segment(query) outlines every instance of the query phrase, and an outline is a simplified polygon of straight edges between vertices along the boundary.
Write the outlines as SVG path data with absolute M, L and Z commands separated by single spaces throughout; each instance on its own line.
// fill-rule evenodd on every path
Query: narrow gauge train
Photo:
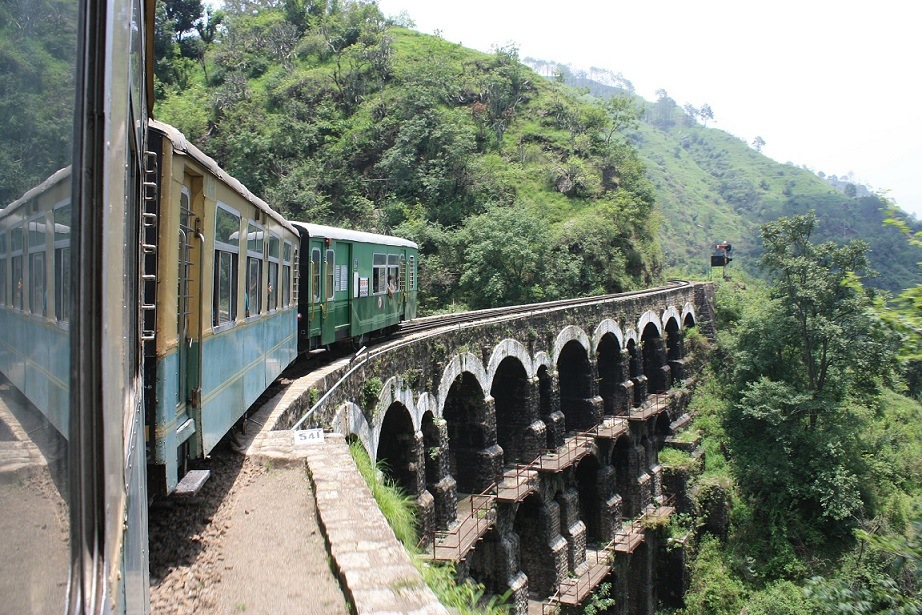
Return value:
M 303 350 L 388 329 L 416 312 L 417 252 L 412 242 L 285 221 L 169 126 L 152 121 L 154 0 L 38 0 L 10 5 L 6 16 L 24 27 L 3 32 L 13 46 L 27 50 L 16 63 L 0 63 L 0 76 L 28 87 L 34 107 L 50 106 L 63 121 L 43 124 L 40 131 L 0 130 L 0 152 L 58 152 L 27 170 L 34 187 L 11 194 L 20 170 L 10 167 L 0 189 L 0 281 L 0 534 L 1 605 L 11 612 L 147 612 L 149 608 L 147 509 L 150 496 L 174 490 L 189 459 L 205 456 L 279 372 Z M 5 465 L 8 449 L 28 461 Z
M 157 246 L 156 323 L 145 363 L 145 399 L 149 447 L 151 496 L 172 492 L 186 475 L 191 489 L 203 475 L 185 472 L 185 464 L 208 453 L 299 352 L 345 340 L 363 343 L 369 334 L 390 330 L 403 320 L 413 318 L 416 311 L 416 244 L 399 238 L 298 222 L 289 223 L 170 126 L 151 120 L 149 136 L 150 149 L 158 153 L 160 168 L 156 181 L 159 197 Z

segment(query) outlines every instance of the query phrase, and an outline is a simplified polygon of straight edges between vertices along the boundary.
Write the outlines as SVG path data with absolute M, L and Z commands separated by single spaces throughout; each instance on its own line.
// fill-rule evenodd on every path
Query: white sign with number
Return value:
M 299 430 L 294 432 L 294 446 L 300 446 L 322 443 L 324 440 L 324 433 L 322 428 L 314 428 L 316 429 Z

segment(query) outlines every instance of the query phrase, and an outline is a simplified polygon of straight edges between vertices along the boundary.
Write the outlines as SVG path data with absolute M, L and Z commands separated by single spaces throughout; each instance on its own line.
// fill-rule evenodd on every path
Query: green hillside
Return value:
M 290 218 L 403 235 L 420 243 L 424 304 L 427 309 L 477 307 L 619 291 L 649 285 L 660 276 L 661 264 L 653 188 L 628 136 L 639 110 L 581 97 L 567 86 L 541 78 L 521 63 L 514 47 L 485 54 L 386 22 L 374 4 L 347 2 L 326 4 L 240 2 L 227 4 L 221 29 L 183 33 L 163 7 L 158 13 L 157 117 L 176 126 L 254 192 Z
M 758 275 L 758 261 L 762 252 L 759 242 L 759 225 L 780 217 L 815 210 L 820 221 L 816 236 L 818 241 L 833 240 L 839 242 L 859 239 L 870 243 L 872 267 L 880 274 L 868 283 L 895 293 L 922 281 L 917 263 L 922 260 L 922 250 L 908 245 L 896 228 L 884 226 L 884 204 L 874 195 L 851 199 L 811 171 L 788 164 L 780 164 L 758 152 L 740 139 L 721 130 L 705 127 L 666 95 L 655 102 L 644 101 L 632 93 L 630 83 L 618 75 L 620 87 L 605 85 L 569 71 L 566 67 L 558 67 L 565 83 L 589 92 L 588 96 L 606 99 L 628 96 L 644 108 L 642 121 L 629 139 L 637 148 L 656 190 L 657 207 L 663 218 L 661 237 L 666 267 L 683 275 L 707 275 L 709 248 L 715 242 L 728 241 L 733 245 L 734 261 L 732 266 Z M 547 70 L 548 63 L 526 60 Z

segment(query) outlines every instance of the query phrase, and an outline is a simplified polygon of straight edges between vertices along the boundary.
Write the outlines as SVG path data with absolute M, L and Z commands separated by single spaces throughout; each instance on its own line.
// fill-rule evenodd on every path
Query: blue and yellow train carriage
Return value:
M 417 308 L 417 278 L 418 248 L 414 242 L 397 237 L 300 222 L 291 222 L 301 234 L 301 287 L 299 306 L 299 349 L 303 351 L 350 339 L 359 346 L 372 334 L 390 332 L 401 322 L 415 317 Z
M 146 373 L 150 475 L 152 490 L 170 494 L 185 474 L 186 461 L 206 456 L 256 399 L 297 356 L 297 267 L 300 247 L 298 231 L 168 124 L 150 121 L 151 148 L 160 155 L 156 311 L 156 337 L 153 356 L 148 357 Z
M 0 210 L 0 372 L 39 409 L 48 421 L 65 438 L 69 432 L 69 362 L 70 280 L 71 168 L 67 167 L 56 172 L 43 182 Z

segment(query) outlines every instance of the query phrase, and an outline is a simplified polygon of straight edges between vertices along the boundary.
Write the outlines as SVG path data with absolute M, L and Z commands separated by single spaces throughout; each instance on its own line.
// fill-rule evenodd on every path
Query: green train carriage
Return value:
M 413 319 L 417 312 L 418 246 L 414 242 L 397 237 L 300 222 L 291 222 L 301 235 L 299 314 L 299 352 L 305 352 L 318 347 L 350 340 L 359 347 L 372 335 L 390 333 L 403 321 Z

